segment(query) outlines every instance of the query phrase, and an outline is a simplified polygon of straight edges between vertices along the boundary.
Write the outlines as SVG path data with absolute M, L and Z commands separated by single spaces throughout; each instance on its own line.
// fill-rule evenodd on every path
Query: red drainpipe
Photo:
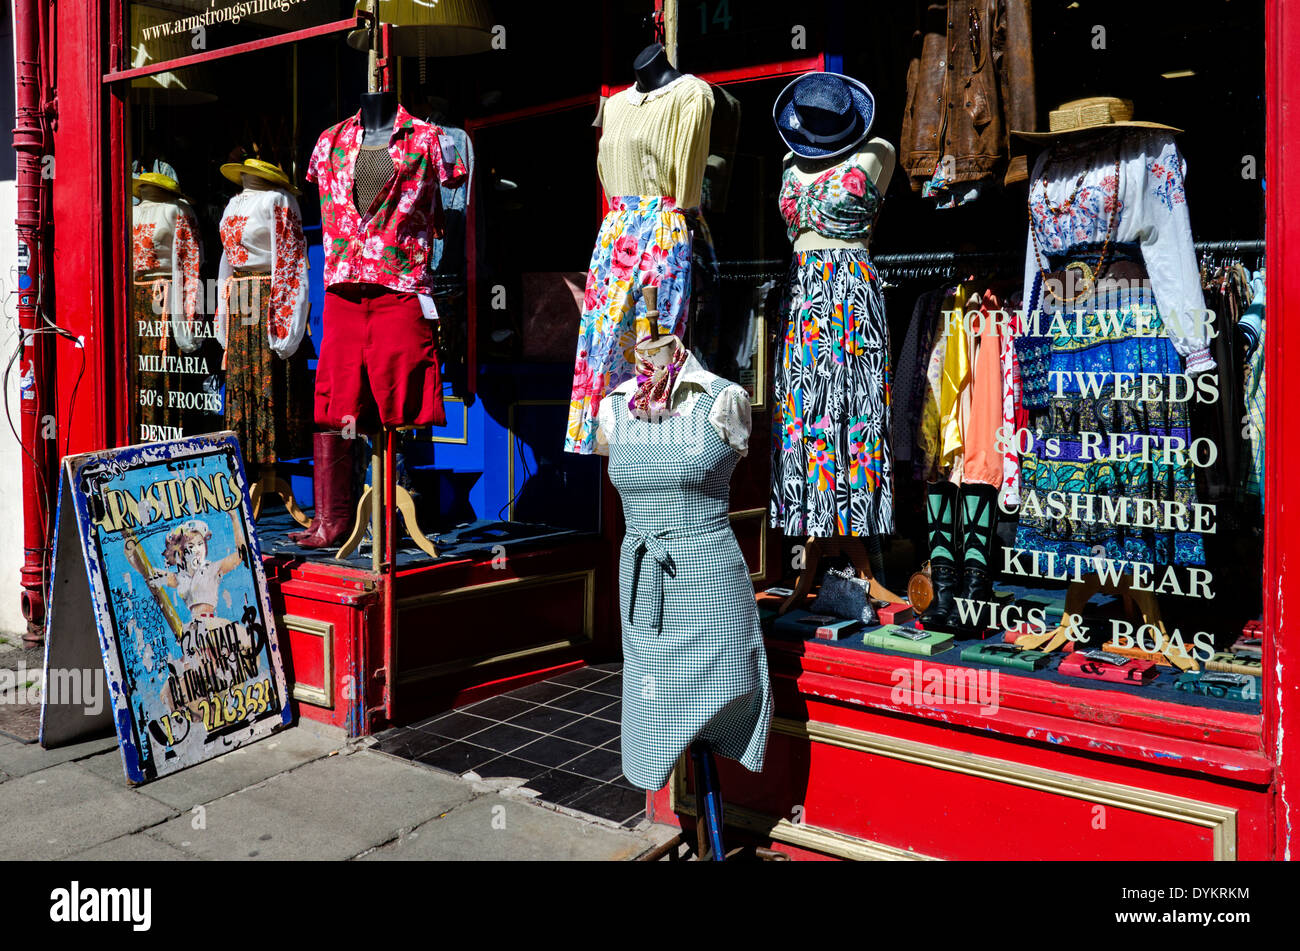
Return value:
M 49 139 L 46 118 L 48 86 L 43 80 L 41 57 L 47 39 L 44 0 L 14 0 L 16 123 L 13 142 L 17 157 L 17 233 L 20 263 L 18 317 L 24 337 L 20 386 L 24 531 L 24 562 L 21 570 L 22 608 L 29 625 L 23 641 L 30 647 L 42 642 L 50 554 L 51 506 L 56 488 L 50 463 L 57 450 L 44 435 L 55 431 L 52 425 L 46 427 L 46 415 L 53 415 L 50 380 L 53 367 L 48 333 L 29 334 L 41 326 L 40 312 L 50 298 L 43 284 L 50 205 L 50 179 L 43 177 Z

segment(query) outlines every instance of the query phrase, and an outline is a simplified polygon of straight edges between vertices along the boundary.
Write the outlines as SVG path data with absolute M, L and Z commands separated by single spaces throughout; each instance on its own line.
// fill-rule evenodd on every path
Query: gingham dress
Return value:
M 625 399 L 615 408 L 613 430 L 609 437 L 609 474 L 622 499 L 627 530 L 620 556 L 620 606 L 624 660 L 622 720 L 622 756 L 624 775 L 635 785 L 654 791 L 664 786 L 678 757 L 697 736 L 707 741 L 716 754 L 736 760 L 755 773 L 762 768 L 773 708 L 767 664 L 751 578 L 728 519 L 729 482 L 739 456 L 719 435 L 707 418 L 713 402 L 729 382 L 716 377 L 689 413 L 654 422 L 637 419 L 628 412 Z

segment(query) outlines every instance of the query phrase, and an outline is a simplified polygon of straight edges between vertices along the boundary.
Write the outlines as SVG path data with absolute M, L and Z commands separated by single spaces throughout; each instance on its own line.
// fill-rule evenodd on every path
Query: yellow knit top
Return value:
M 698 207 L 709 148 L 709 132 L 714 100 L 709 84 L 694 76 L 686 73 L 658 89 L 642 94 L 634 85 L 611 96 L 603 106 L 603 131 L 598 150 L 598 174 L 607 196 L 670 196 L 681 209 Z

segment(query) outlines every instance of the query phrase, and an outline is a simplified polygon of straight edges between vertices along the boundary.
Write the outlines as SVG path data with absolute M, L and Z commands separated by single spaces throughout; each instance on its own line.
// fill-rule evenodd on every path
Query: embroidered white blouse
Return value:
M 266 331 L 270 348 L 282 359 L 287 359 L 297 350 L 306 329 L 308 313 L 307 253 L 299 206 L 293 195 L 279 188 L 263 187 L 256 181 L 230 199 L 223 213 L 220 228 L 223 252 L 219 267 L 216 335 L 224 349 L 227 344 L 229 294 L 239 295 L 241 289 L 229 283 L 235 269 L 271 275 L 270 290 L 271 295 Z
M 137 280 L 163 279 L 169 282 L 165 304 L 175 342 L 183 352 L 192 352 L 199 347 L 203 335 L 195 332 L 200 290 L 199 274 L 203 256 L 198 234 L 197 216 L 188 201 L 177 198 L 160 201 L 142 199 L 132 209 L 132 242 L 133 270 Z
M 1034 244 L 1035 232 L 1045 267 L 1051 270 L 1046 256 L 1067 251 L 1075 245 L 1105 241 L 1114 200 L 1118 200 L 1115 242 L 1138 244 L 1168 337 L 1184 360 L 1187 372 L 1194 374 L 1215 368 L 1209 349 L 1212 327 L 1203 317 L 1205 306 L 1184 188 L 1186 164 L 1169 132 L 1125 127 L 1083 139 L 1065 139 L 1040 154 L 1029 182 L 1030 232 L 1026 251 L 1024 296 L 1025 306 L 1047 309 L 1040 297 L 1031 296 L 1040 270 Z M 1116 157 L 1119 161 L 1118 183 L 1115 179 Z M 1046 191 L 1042 179 L 1047 170 Z
M 749 394 L 738 384 L 730 383 L 716 396 L 707 419 L 723 441 L 744 457 L 747 453 L 748 440 L 752 429 L 751 403 Z M 669 399 L 669 409 L 673 414 L 690 415 L 700 397 L 708 393 L 717 376 L 704 368 L 690 351 L 676 378 Z M 614 431 L 617 413 L 628 413 L 628 403 L 638 384 L 634 377 L 619 385 L 602 400 L 597 415 L 595 453 L 607 456 L 609 451 L 609 434 Z

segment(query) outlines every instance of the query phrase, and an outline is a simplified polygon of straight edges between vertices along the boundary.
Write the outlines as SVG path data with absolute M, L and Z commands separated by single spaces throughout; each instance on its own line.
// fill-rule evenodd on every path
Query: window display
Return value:
M 799 637 L 829 651 L 1012 671 L 1034 682 L 1137 695 L 1255 715 L 1261 670 L 1242 633 L 1260 620 L 1265 441 L 1263 189 L 1221 148 L 1206 111 L 1238 108 L 1253 142 L 1264 115 L 1258 77 L 1245 71 L 1210 89 L 1198 78 L 1117 69 L 1146 48 L 1137 28 L 1083 58 L 1084 30 L 1067 7 L 979 0 L 858 9 L 813 5 L 798 23 L 778 4 L 679 10 L 673 38 L 633 2 L 568 27 L 540 9 L 506 1 L 492 8 L 509 41 L 460 60 L 396 52 L 385 91 L 363 95 L 367 62 L 338 31 L 242 52 L 245 79 L 219 85 L 208 62 L 168 69 L 169 85 L 130 86 L 121 182 L 131 181 L 130 270 L 124 288 L 133 441 L 233 428 L 253 482 L 315 504 L 305 530 L 267 512 L 274 553 L 324 557 L 348 534 L 368 452 L 353 437 L 402 426 L 397 478 L 413 492 L 426 525 L 619 543 L 617 490 L 631 524 L 619 565 L 602 596 L 636 634 L 698 614 L 700 590 L 725 575 L 710 606 L 746 657 L 743 683 L 695 726 L 744 695 L 748 717 L 764 715 L 743 574 L 754 583 L 768 641 Z M 654 424 L 704 440 L 708 487 L 686 485 L 656 448 L 613 438 Z M 697 572 L 668 512 L 693 520 L 696 488 L 707 500 L 722 562 Z M 659 480 L 660 515 L 633 499 L 649 472 Z M 1200 23 L 1182 28 L 1198 63 L 1212 37 Z M 566 28 L 593 51 L 553 58 Z M 1241 25 L 1228 39 L 1239 50 L 1263 35 Z M 649 784 L 689 741 L 647 766 Z M 1241 689 L 1210 673 L 1253 678 Z

